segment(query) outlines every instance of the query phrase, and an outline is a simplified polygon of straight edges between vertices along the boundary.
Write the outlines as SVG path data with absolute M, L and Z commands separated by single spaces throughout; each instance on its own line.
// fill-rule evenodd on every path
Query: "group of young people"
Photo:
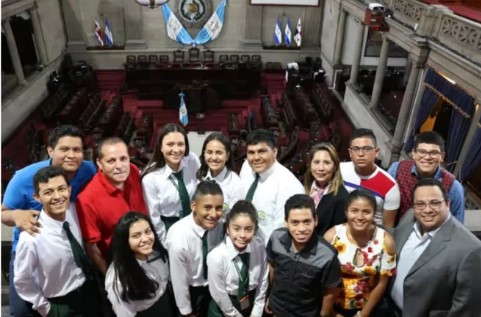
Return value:
M 127 144 L 115 137 L 102 140 L 97 149 L 97 173 L 92 162 L 83 161 L 83 135 L 74 126 L 61 126 L 51 132 L 48 149 L 50 159 L 17 171 L 7 187 L 2 205 L 2 222 L 17 227 L 13 242 L 10 281 L 10 303 L 13 316 L 108 316 L 114 313 L 118 316 L 262 316 L 266 314 L 277 316 L 426 316 L 436 311 L 442 316 L 471 316 L 480 306 L 473 298 L 481 282 L 471 275 L 477 263 L 481 264 L 481 244 L 453 217 L 463 220 L 464 207 L 449 204 L 460 199 L 459 184 L 441 165 L 445 146 L 434 132 L 416 137 L 412 161 L 396 163 L 386 172 L 374 164 L 379 150 L 372 130 L 360 129 L 353 131 L 349 148 L 351 162 L 341 163 L 335 147 L 327 143 L 316 144 L 310 151 L 304 185 L 286 168 L 277 161 L 276 139 L 271 131 L 261 129 L 250 132 L 246 140 L 246 159 L 238 176 L 234 171 L 230 140 L 222 133 L 212 133 L 206 138 L 199 158 L 191 151 L 185 130 L 177 124 L 166 124 L 160 131 L 156 149 L 147 167 L 141 172 L 130 162 Z M 431 282 L 439 294 L 418 295 L 434 266 L 441 275 Z M 387 232 L 395 226 L 394 234 Z

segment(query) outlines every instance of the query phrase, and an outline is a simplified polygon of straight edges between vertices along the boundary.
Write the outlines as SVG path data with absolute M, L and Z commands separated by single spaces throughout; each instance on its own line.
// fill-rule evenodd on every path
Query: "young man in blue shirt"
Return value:
M 93 162 L 83 160 L 84 135 L 77 127 L 70 125 L 63 125 L 52 130 L 49 136 L 47 151 L 50 159 L 35 163 L 17 171 L 8 184 L 3 198 L 1 218 L 2 223 L 8 226 L 15 226 L 12 241 L 12 250 L 10 264 L 9 287 L 11 315 L 25 317 L 34 316 L 31 306 L 19 297 L 13 285 L 14 272 L 13 267 L 16 246 L 22 230 L 32 234 L 38 232 L 37 216 L 42 208 L 42 204 L 34 199 L 33 175 L 40 169 L 47 166 L 59 166 L 65 170 L 72 188 L 71 200 L 74 201 L 80 191 L 90 180 L 96 172 Z

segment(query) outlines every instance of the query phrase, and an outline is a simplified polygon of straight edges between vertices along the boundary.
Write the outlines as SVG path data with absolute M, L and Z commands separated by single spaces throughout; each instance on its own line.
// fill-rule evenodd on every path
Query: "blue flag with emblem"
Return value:
M 185 94 L 181 91 L 179 94 L 180 98 L 179 117 L 180 122 L 185 126 L 188 124 L 188 114 L 187 109 L 184 98 Z
M 292 34 L 290 26 L 290 18 L 288 18 L 287 21 L 284 34 L 284 41 L 287 47 L 291 45 L 292 38 Z
M 219 35 L 222 29 L 224 21 L 225 10 L 227 2 L 226 0 L 223 0 L 218 6 L 213 14 L 204 26 L 200 31 L 194 40 L 194 45 L 199 45 L 204 44 L 217 38 Z
M 282 35 L 280 18 L 278 16 L 277 21 L 275 27 L 275 29 L 273 37 L 274 42 L 276 46 L 279 46 L 282 42 Z
M 193 39 L 172 11 L 168 4 L 164 4 L 162 7 L 164 19 L 166 23 L 167 33 L 168 37 L 175 41 L 186 45 L 190 45 L 194 43 Z

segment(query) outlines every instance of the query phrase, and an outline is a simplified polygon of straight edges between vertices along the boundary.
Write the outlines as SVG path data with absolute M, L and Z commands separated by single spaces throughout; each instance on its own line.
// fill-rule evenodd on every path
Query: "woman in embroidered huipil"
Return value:
M 318 224 L 316 230 L 319 235 L 323 235 L 330 227 L 346 222 L 346 216 L 344 211 L 345 203 L 348 193 L 344 186 L 339 166 L 340 160 L 337 152 L 333 145 L 329 143 L 319 143 L 314 146 L 309 153 L 307 168 L 304 185 L 306 194 L 310 195 L 314 199 L 318 220 Z
M 356 189 L 348 195 L 346 203 L 346 211 L 347 223 L 337 225 L 326 232 L 324 238 L 338 250 L 338 257 L 341 264 L 341 271 L 343 283 L 336 300 L 336 310 L 339 315 L 344 317 L 359 316 L 365 317 L 372 316 L 382 316 L 382 312 L 377 307 L 380 300 L 396 267 L 396 252 L 393 238 L 390 234 L 375 224 L 374 215 L 376 208 L 376 201 L 373 194 L 363 189 Z

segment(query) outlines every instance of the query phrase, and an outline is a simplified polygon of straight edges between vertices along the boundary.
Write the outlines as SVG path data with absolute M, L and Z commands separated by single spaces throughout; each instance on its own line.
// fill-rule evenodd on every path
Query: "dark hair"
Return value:
M 434 131 L 427 131 L 429 132 L 424 132 L 419 134 L 415 136 L 413 149 L 416 150 L 420 143 L 433 144 L 437 145 L 441 148 L 440 149 L 441 152 L 445 152 L 445 144 L 444 140 L 441 135 Z
M 98 145 L 96 151 L 96 156 L 99 160 L 103 158 L 103 155 L 102 150 L 105 145 L 112 145 L 120 143 L 124 144 L 127 148 L 129 148 L 128 147 L 124 140 L 118 137 L 114 136 L 112 137 L 108 137 L 101 140 Z
M 219 184 L 213 181 L 208 180 L 210 181 L 201 181 L 197 186 L 193 196 L 192 200 L 196 200 L 203 196 L 210 195 L 219 195 L 223 196 L 223 193 L 221 188 Z
M 375 214 L 377 208 L 377 204 L 376 199 L 373 193 L 365 189 L 361 188 L 359 188 L 349 193 L 346 199 L 345 206 L 345 208 L 346 212 L 348 208 L 352 203 L 353 201 L 359 199 L 366 199 L 373 209 Z
M 269 130 L 265 129 L 256 129 L 248 134 L 246 140 L 246 144 L 247 146 L 251 145 L 255 145 L 259 143 L 264 142 L 270 147 L 272 148 L 276 148 L 276 138 L 273 132 Z
M 197 178 L 200 180 L 207 175 L 207 172 L 209 168 L 205 160 L 204 154 L 206 149 L 207 144 L 211 141 L 215 140 L 220 142 L 224 146 L 225 150 L 229 157 L 225 165 L 228 169 L 232 170 L 234 165 L 233 155 L 231 155 L 231 143 L 229 138 L 220 132 L 216 132 L 209 135 L 204 141 L 201 154 L 199 158 L 201 163 L 201 165 L 197 173 Z
M 48 145 L 53 148 L 55 148 L 57 144 L 59 139 L 66 136 L 72 137 L 76 137 L 80 138 L 82 143 L 82 148 L 84 145 L 84 135 L 82 131 L 78 128 L 76 126 L 70 125 L 62 125 L 57 127 L 50 131 L 48 138 Z
M 350 138 L 349 144 L 351 145 L 353 140 L 359 138 L 370 138 L 373 142 L 374 147 L 378 146 L 377 145 L 377 142 L 376 137 L 371 129 L 361 128 L 354 130 L 351 135 Z
M 340 159 L 337 151 L 334 146 L 330 143 L 326 143 L 322 142 L 313 146 L 309 154 L 305 176 L 304 187 L 307 194 L 311 191 L 311 187 L 314 180 L 311 169 L 311 164 L 316 153 L 322 151 L 327 152 L 330 156 L 333 162 L 334 167 L 333 174 L 331 181 L 331 185 L 328 192 L 326 194 L 332 193 L 336 195 L 341 187 L 344 186 L 342 177 L 340 169 Z
M 449 194 L 441 182 L 433 178 L 421 178 L 416 184 L 413 189 L 411 198 L 412 200 L 410 201 L 414 202 L 414 196 L 415 192 L 419 187 L 432 186 L 438 187 L 441 190 L 443 197 L 445 201 L 450 201 Z
M 160 131 L 155 149 L 153 155 L 148 164 L 146 169 L 142 172 L 142 177 L 155 170 L 158 168 L 164 167 L 166 163 L 163 154 L 161 150 L 163 139 L 166 135 L 173 132 L 177 132 L 181 133 L 184 137 L 185 145 L 185 151 L 184 156 L 189 156 L 189 143 L 187 135 L 185 129 L 181 126 L 177 124 L 172 123 L 168 123 L 163 126 Z
M 226 223 L 225 226 L 228 227 L 231 221 L 240 215 L 246 215 L 253 221 L 255 225 L 255 229 L 257 232 L 258 224 L 257 211 L 253 204 L 249 201 L 245 200 L 239 200 L 234 204 L 232 208 L 227 215 L 226 219 Z
M 33 181 L 34 186 L 35 194 L 39 195 L 39 184 L 42 183 L 48 183 L 49 180 L 56 177 L 61 176 L 65 179 L 65 180 L 68 186 L 69 185 L 69 181 L 63 168 L 55 166 L 48 166 L 40 169 L 34 174 Z
M 160 256 L 165 263 L 167 260 L 167 252 L 162 245 L 157 237 L 155 229 L 152 223 L 146 215 L 136 211 L 129 211 L 121 217 L 115 227 L 112 237 L 110 250 L 112 258 L 112 263 L 114 270 L 114 281 L 119 281 L 123 292 L 119 293 L 117 282 L 113 284 L 114 290 L 118 297 L 123 301 L 127 302 L 131 300 L 141 300 L 153 298 L 158 287 L 159 283 L 148 276 L 138 262 L 133 251 L 131 249 L 129 244 L 130 228 L 132 224 L 140 220 L 144 220 L 148 222 L 154 236 L 154 241 L 153 250 L 159 252 Z
M 313 218 L 316 218 L 315 206 L 314 201 L 309 195 L 303 194 L 296 194 L 292 196 L 286 201 L 284 211 L 285 209 L 285 220 L 287 221 L 291 210 L 294 209 L 306 208 L 310 209 L 312 214 Z

